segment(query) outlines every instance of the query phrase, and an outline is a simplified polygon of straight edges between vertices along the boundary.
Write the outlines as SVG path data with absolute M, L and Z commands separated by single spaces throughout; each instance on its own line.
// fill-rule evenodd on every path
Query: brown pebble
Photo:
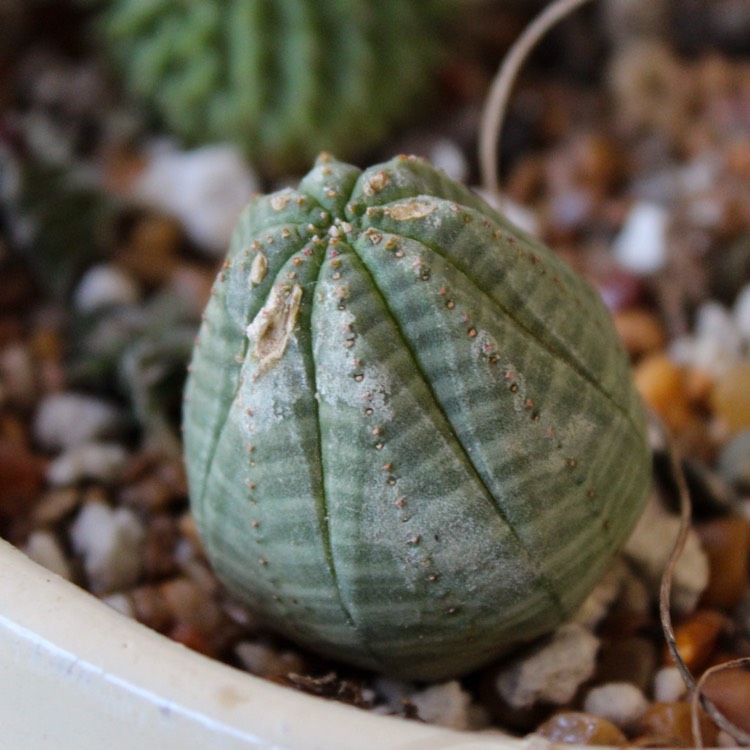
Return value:
M 26 307 L 31 301 L 35 299 L 33 278 L 30 271 L 21 264 L 6 263 L 0 276 L 0 312 L 4 313 L 11 312 L 16 312 Z
M 620 638 L 616 638 L 604 644 L 600 651 L 594 680 L 596 684 L 604 684 L 614 682 L 628 682 L 635 685 L 646 693 L 652 684 L 658 661 L 658 650 L 654 643 L 642 637 L 635 636 Z
M 692 708 L 690 703 L 684 702 L 656 702 L 649 707 L 639 723 L 639 731 L 641 735 L 650 739 L 651 743 L 643 745 L 656 744 L 667 747 L 672 745 L 694 747 L 692 732 Z M 704 745 L 710 747 L 715 746 L 718 730 L 702 709 L 699 708 L 699 723 Z M 636 739 L 637 746 L 642 744 Z
M 183 577 L 179 577 L 165 582 L 158 589 L 164 597 L 176 621 L 183 624 L 189 625 L 205 634 L 209 634 L 215 631 L 221 620 L 221 614 L 218 606 L 195 582 Z
M 77 488 L 63 488 L 49 491 L 43 494 L 33 510 L 32 521 L 37 525 L 54 525 L 73 512 L 80 504 L 82 500 L 81 494 Z
M 172 219 L 158 215 L 146 215 L 133 227 L 125 245 L 118 249 L 117 261 L 122 267 L 147 286 L 155 286 L 165 283 L 170 277 L 177 262 L 177 250 L 182 238 L 182 234 L 179 223 Z
M 143 551 L 144 573 L 147 578 L 151 580 L 162 579 L 175 574 L 178 568 L 174 556 L 175 548 L 179 541 L 179 534 L 176 521 L 172 517 L 165 514 L 161 514 L 152 518 L 148 523 L 145 542 Z
M 543 160 L 537 157 L 528 155 L 519 159 L 518 163 L 514 166 L 508 179 L 507 192 L 511 199 L 521 204 L 529 204 L 538 198 L 539 193 L 543 186 L 544 173 Z
M 535 733 L 555 742 L 570 744 L 613 746 L 622 746 L 627 744 L 627 739 L 620 729 L 606 719 L 582 712 L 558 712 L 538 727 Z
M 750 672 L 738 668 L 713 672 L 706 680 L 703 693 L 728 720 L 744 731 L 750 733 Z
M 715 610 L 703 609 L 694 612 L 681 622 L 674 628 L 675 640 L 678 652 L 690 671 L 695 673 L 701 670 L 709 663 L 721 633 L 726 629 L 730 622 L 727 616 Z M 669 665 L 674 663 L 670 652 L 665 648 L 664 662 Z
M 196 551 L 200 556 L 205 557 L 205 555 L 194 518 L 189 510 L 179 516 L 178 525 L 180 535 L 190 541 Z
M 174 615 L 168 601 L 159 588 L 148 585 L 133 590 L 130 595 L 136 619 L 143 624 L 159 632 L 164 632 L 174 624 Z
M 23 448 L 4 440 L 0 445 L 0 517 L 10 518 L 16 515 L 29 511 L 38 497 L 43 485 L 42 463 L 36 456 Z
M 624 174 L 624 164 L 622 151 L 620 147 L 612 138 L 600 133 L 584 133 L 576 137 L 572 145 L 572 164 L 576 184 L 583 186 L 590 190 L 597 195 L 607 195 L 618 185 Z
M 178 622 L 171 628 L 166 633 L 168 637 L 192 650 L 216 659 L 218 655 L 214 646 L 202 631 L 198 628 L 191 624 L 183 622 Z
M 627 308 L 615 312 L 614 319 L 616 328 L 631 358 L 640 359 L 646 355 L 655 353 L 664 348 L 666 340 L 664 328 L 656 315 L 647 310 L 636 308 Z
M 739 602 L 748 586 L 748 553 L 750 549 L 750 525 L 745 519 L 738 516 L 727 516 L 699 524 L 696 528 L 704 550 L 708 556 L 710 571 L 709 583 L 701 601 L 703 607 L 729 610 Z
M 157 512 L 166 508 L 172 498 L 169 488 L 157 477 L 152 475 L 146 477 L 142 480 L 125 485 L 120 491 L 118 496 L 120 504 L 143 508 L 150 512 Z
M 715 414 L 726 426 L 732 433 L 750 427 L 750 389 L 748 385 L 750 381 L 750 362 L 743 362 L 733 366 L 716 381 L 711 396 L 711 403 Z

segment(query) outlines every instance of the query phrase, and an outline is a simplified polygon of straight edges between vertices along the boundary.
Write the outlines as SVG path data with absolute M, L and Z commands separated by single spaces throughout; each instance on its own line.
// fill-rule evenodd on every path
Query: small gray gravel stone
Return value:
M 134 513 L 124 508 L 113 509 L 103 502 L 91 501 L 83 505 L 70 530 L 71 543 L 76 553 L 82 556 L 84 566 L 92 591 L 98 594 L 106 594 L 129 588 L 137 582 L 142 568 L 142 550 L 145 534 L 142 524 Z
M 111 404 L 99 398 L 72 392 L 63 392 L 47 395 L 41 400 L 36 411 L 33 430 L 35 438 L 42 447 L 49 450 L 59 450 L 66 449 L 103 436 L 112 436 L 118 432 L 122 422 L 121 411 Z
M 654 677 L 653 696 L 655 701 L 662 702 L 674 702 L 680 700 L 686 693 L 687 689 L 678 668 L 674 666 L 667 666 L 658 670 Z
M 117 443 L 84 443 L 73 447 L 67 450 L 51 462 L 47 468 L 47 480 L 53 486 L 59 487 L 71 485 L 85 479 L 96 480 L 105 483 L 109 483 L 115 480 L 122 470 L 128 459 L 128 451 Z
M 459 730 L 467 730 L 471 728 L 470 714 L 471 696 L 463 689 L 458 681 L 453 680 L 444 683 L 433 685 L 414 693 L 410 697 L 412 704 L 416 707 L 419 717 L 427 723 Z
M 121 269 L 111 264 L 101 264 L 92 267 L 84 274 L 75 290 L 73 298 L 74 307 L 80 312 L 86 313 L 109 306 L 138 304 L 141 294 L 138 285 L 130 275 Z
M 658 599 L 661 581 L 674 541 L 677 536 L 680 524 L 679 517 L 666 511 L 662 505 L 657 493 L 653 493 L 633 533 L 623 549 L 623 553 L 635 567 L 647 585 L 654 601 Z M 694 610 L 701 595 L 707 586 L 709 577 L 709 564 L 696 532 L 691 529 L 688 534 L 685 546 L 673 572 L 671 604 L 677 613 L 686 614 Z
M 536 647 L 529 653 L 515 660 L 498 674 L 495 684 L 497 691 L 510 706 L 517 709 L 529 708 L 540 702 L 562 705 L 571 700 L 581 684 L 593 675 L 600 642 L 590 631 L 578 624 L 568 624 L 558 629 L 549 641 Z
M 626 731 L 635 728 L 638 722 L 649 707 L 649 702 L 641 690 L 633 684 L 625 682 L 613 682 L 591 689 L 584 700 L 584 711 L 607 719 L 617 726 Z
M 47 569 L 68 580 L 72 580 L 72 573 L 70 565 L 57 538 L 50 532 L 43 530 L 37 530 L 30 534 L 24 549 L 27 556 Z

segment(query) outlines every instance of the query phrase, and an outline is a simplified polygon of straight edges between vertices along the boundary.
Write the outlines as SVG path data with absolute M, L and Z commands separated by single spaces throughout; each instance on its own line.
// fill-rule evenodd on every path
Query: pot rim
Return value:
M 196 653 L 120 613 L 82 589 L 38 565 L 10 544 L 0 539 L 0 723 L 9 746 L 77 750 L 131 750 L 134 740 L 142 750 L 251 750 L 518 750 L 553 747 L 542 738 L 516 739 L 498 732 L 467 733 L 376 714 L 280 686 Z

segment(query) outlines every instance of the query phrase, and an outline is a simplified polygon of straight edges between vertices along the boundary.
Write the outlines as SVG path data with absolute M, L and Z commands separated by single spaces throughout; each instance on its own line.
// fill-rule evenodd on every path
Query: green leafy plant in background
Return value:
M 544 246 L 522 233 L 474 194 L 419 159 L 403 157 L 363 170 L 323 157 L 297 188 L 254 199 L 243 214 L 204 317 L 186 391 L 184 435 L 192 507 L 208 556 L 232 592 L 285 634 L 327 655 L 400 677 L 439 679 L 470 671 L 518 644 L 553 629 L 576 611 L 628 537 L 643 507 L 652 468 L 641 406 L 630 377 L 628 359 L 598 294 Z
M 333 150 L 350 158 L 378 144 L 395 126 L 419 115 L 421 105 L 429 96 L 439 55 L 439 27 L 445 11 L 445 0 L 223 0 L 186 3 L 175 0 L 111 0 L 102 8 L 97 29 L 130 90 L 154 111 L 167 129 L 192 144 L 229 140 L 240 145 L 250 160 L 260 168 L 275 174 L 307 164 L 320 150 Z
M 193 346 L 198 324 L 191 306 L 177 294 L 167 290 L 153 297 L 147 304 L 114 305 L 75 315 L 72 320 L 71 349 L 68 360 L 69 376 L 75 386 L 119 396 L 126 404 L 134 425 L 140 430 L 146 445 L 169 455 L 180 454 L 179 428 L 182 390 L 185 378 L 185 370 Z

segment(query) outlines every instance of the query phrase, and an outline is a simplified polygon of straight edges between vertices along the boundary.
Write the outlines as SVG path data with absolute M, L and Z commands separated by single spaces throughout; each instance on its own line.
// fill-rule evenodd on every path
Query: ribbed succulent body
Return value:
M 335 148 L 339 154 L 355 155 L 377 144 L 393 126 L 414 116 L 430 87 L 430 77 L 438 58 L 436 32 L 440 0 L 410 0 L 406 2 L 371 0 L 205 0 L 186 4 L 177 0 L 111 0 L 109 8 L 103 13 L 100 28 L 131 90 L 153 108 L 169 129 L 191 143 L 231 140 L 239 144 L 256 164 L 276 172 L 306 164 L 321 150 Z
M 232 592 L 286 635 L 324 654 L 397 676 L 435 680 L 468 671 L 517 644 L 549 630 L 571 615 L 595 585 L 639 516 L 650 477 L 650 461 L 640 405 L 630 379 L 628 363 L 598 295 L 553 254 L 509 224 L 478 197 L 418 159 L 402 157 L 364 171 L 323 157 L 298 187 L 255 199 L 242 216 L 225 265 L 218 277 L 194 353 L 185 406 L 185 442 L 193 511 L 210 559 Z

